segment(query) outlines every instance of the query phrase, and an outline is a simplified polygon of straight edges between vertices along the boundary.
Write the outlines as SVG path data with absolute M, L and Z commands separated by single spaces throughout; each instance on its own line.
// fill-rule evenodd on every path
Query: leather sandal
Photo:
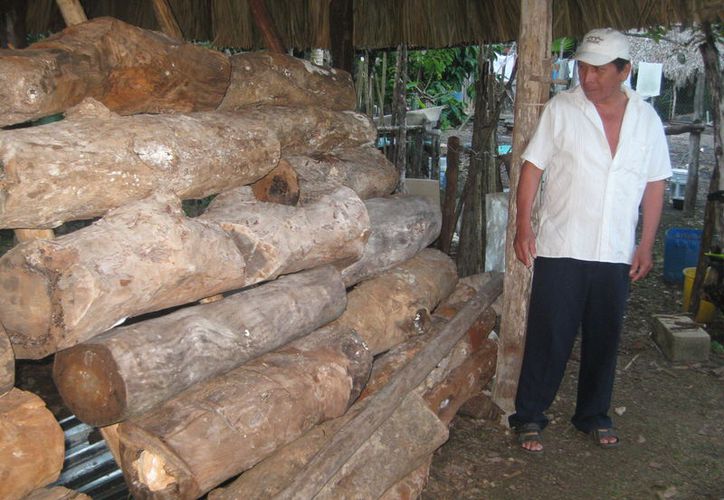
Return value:
M 529 449 L 523 446 L 524 444 L 528 443 L 537 442 L 542 444 L 542 430 L 539 424 L 535 423 L 527 423 L 515 428 L 518 442 L 521 446 L 522 450 L 528 453 L 535 454 L 541 454 L 544 449 Z
M 589 432 L 589 434 L 597 445 L 602 448 L 614 448 L 620 446 L 620 439 L 618 435 L 613 428 L 603 428 L 601 429 L 595 429 Z M 603 442 L 602 439 L 605 438 L 609 438 L 611 437 L 615 438 L 615 441 L 611 442 Z

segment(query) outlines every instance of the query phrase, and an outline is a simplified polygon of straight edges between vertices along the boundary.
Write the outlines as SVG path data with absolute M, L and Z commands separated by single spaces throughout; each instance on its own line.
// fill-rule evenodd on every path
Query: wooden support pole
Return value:
M 261 33 L 268 51 L 279 53 L 285 53 L 285 48 L 283 43 L 266 6 L 265 0 L 248 0 L 249 7 L 251 11 L 255 24 Z
M 336 472 L 384 421 L 389 418 L 407 394 L 421 383 L 429 373 L 463 336 L 478 317 L 481 311 L 488 307 L 502 291 L 502 276 L 496 275 L 442 330 L 439 335 L 430 341 L 414 359 L 404 366 L 393 380 L 376 394 L 370 397 L 367 406 L 336 434 L 332 440 L 324 446 L 295 479 L 278 497 L 282 499 L 300 499 L 313 498 L 324 486 Z
M 452 240 L 456 224 L 455 215 L 459 166 L 461 147 L 460 140 L 458 136 L 453 136 L 448 139 L 447 168 L 445 176 L 446 182 L 444 200 L 442 210 L 442 223 L 441 234 L 438 243 L 438 248 L 446 254 L 450 254 Z
M 170 37 L 183 40 L 183 33 L 175 17 L 168 0 L 154 0 L 152 2 L 155 15 L 162 32 Z
M 689 163 L 683 210 L 688 215 L 693 215 L 698 191 L 700 148 L 701 131 L 694 132 L 692 131 L 689 136 Z M 693 120 L 695 125 L 701 124 L 704 112 L 705 76 L 702 72 L 698 72 L 694 98 L 694 115 Z
M 80 0 L 55 0 L 61 12 L 61 14 L 67 26 L 71 26 L 82 23 L 87 21 L 88 19 L 82 6 Z
M 352 73 L 354 66 L 354 57 L 353 34 L 354 23 L 353 16 L 353 0 L 330 0 L 329 11 L 329 27 L 332 63 L 333 67 Z
M 392 114 L 392 126 L 396 128 L 395 136 L 394 158 L 394 162 L 399 174 L 399 180 L 397 192 L 404 192 L 404 181 L 406 177 L 406 166 L 407 168 L 406 155 L 407 130 L 406 121 L 406 97 L 407 75 L 407 44 L 400 44 L 397 49 L 397 58 L 393 99 Z
M 512 412 L 523 353 L 531 277 L 531 271 L 517 260 L 513 247 L 516 230 L 517 199 L 516 191 L 520 174 L 520 160 L 521 154 L 535 128 L 544 103 L 548 97 L 550 84 L 533 81 L 534 76 L 550 74 L 550 67 L 545 67 L 544 60 L 548 57 L 552 30 L 552 0 L 522 0 L 521 4 L 517 90 L 514 109 L 513 154 L 510 179 L 509 214 L 506 235 L 506 264 L 504 302 L 501 324 L 502 329 L 493 399 L 505 412 Z

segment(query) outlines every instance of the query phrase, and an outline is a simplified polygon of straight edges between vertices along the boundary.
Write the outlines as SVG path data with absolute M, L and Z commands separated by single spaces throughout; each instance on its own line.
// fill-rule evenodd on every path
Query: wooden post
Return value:
M 531 271 L 518 261 L 514 252 L 513 245 L 516 229 L 516 191 L 520 173 L 520 156 L 534 130 L 544 103 L 548 99 L 549 83 L 545 76 L 550 74 L 549 48 L 551 43 L 552 17 L 552 0 L 522 0 L 521 5 L 517 90 L 514 108 L 513 155 L 510 178 L 509 215 L 506 236 L 506 271 L 504 281 L 504 300 L 501 337 L 493 396 L 494 401 L 506 412 L 512 412 L 523 353 L 530 287 Z
M 55 0 L 61 12 L 61 14 L 67 26 L 71 26 L 82 23 L 87 21 L 88 19 L 82 6 L 80 0 Z
M 160 28 L 163 33 L 173 38 L 183 40 L 183 33 L 167 0 L 153 0 L 153 9 Z
M 252 14 L 255 24 L 261 33 L 268 50 L 279 53 L 285 53 L 285 47 L 270 15 L 266 6 L 265 0 L 248 0 L 248 4 Z
M 353 0 L 330 0 L 329 11 L 329 28 L 331 48 L 332 66 L 346 71 L 352 73 L 354 65 L 353 27 Z
M 423 348 L 418 355 L 401 369 L 390 383 L 369 399 L 367 406 L 340 430 L 315 456 L 295 479 L 277 498 L 283 499 L 314 497 L 337 471 L 368 438 L 395 410 L 410 391 L 421 383 L 429 373 L 450 350 L 467 332 L 482 310 L 488 307 L 501 292 L 501 276 L 496 276 L 442 329 L 440 333 Z
M 442 225 L 440 237 L 438 241 L 438 248 L 446 254 L 450 254 L 452 240 L 456 225 L 455 214 L 459 164 L 461 148 L 460 140 L 458 136 L 453 136 L 448 139 L 447 165 L 445 193 L 442 211 Z
M 0 17 L 0 48 L 19 49 L 27 47 L 26 36 L 25 20 L 27 9 L 27 2 L 24 0 L 13 0 L 9 1 L 5 0 L 3 9 L 5 12 Z
M 404 182 L 406 175 L 406 143 L 407 139 L 406 118 L 406 96 L 407 74 L 407 47 L 405 43 L 398 46 L 392 114 L 392 127 L 396 127 L 395 138 L 395 158 L 394 162 L 399 174 L 399 180 L 397 192 L 404 192 Z
M 689 162 L 687 180 L 683 210 L 688 215 L 693 215 L 697 197 L 698 188 L 699 166 L 699 155 L 701 131 L 691 131 L 689 137 Z M 693 124 L 700 124 L 703 117 L 705 86 L 705 75 L 700 71 L 697 76 L 694 98 L 694 109 Z
M 724 143 L 724 131 L 721 126 L 724 119 L 724 103 L 722 91 L 721 72 L 717 47 L 716 37 L 709 21 L 701 24 L 705 35 L 705 42 L 699 47 L 702 54 L 707 82 L 711 100 L 714 105 L 713 121 L 714 155 L 715 162 L 709 188 L 710 196 L 723 189 L 722 183 L 724 178 L 721 174 L 722 162 L 722 147 Z M 720 202 L 715 199 L 708 199 L 705 210 L 704 219 L 704 225 L 696 274 L 693 285 L 690 306 L 690 311 L 698 311 L 707 264 L 703 254 L 709 251 L 715 234 L 721 242 L 721 234 L 723 225 L 722 216 L 724 209 L 724 203 Z

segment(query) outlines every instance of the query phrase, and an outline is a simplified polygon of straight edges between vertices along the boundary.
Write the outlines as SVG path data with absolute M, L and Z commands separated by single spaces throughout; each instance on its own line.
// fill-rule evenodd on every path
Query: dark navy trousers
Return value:
M 508 417 L 511 428 L 533 422 L 545 427 L 549 421 L 544 414 L 552 403 L 559 388 L 577 333 L 581 331 L 581 350 L 576 409 L 572 421 L 575 427 L 584 432 L 613 426 L 608 414 L 615 375 L 617 352 L 630 285 L 628 264 L 583 261 L 569 258 L 547 258 L 539 257 L 535 259 L 524 356 L 516 398 L 516 413 Z

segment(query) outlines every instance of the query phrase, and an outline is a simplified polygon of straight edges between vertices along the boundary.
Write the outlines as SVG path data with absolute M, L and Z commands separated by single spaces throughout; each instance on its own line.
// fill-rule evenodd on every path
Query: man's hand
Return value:
M 653 267 L 653 261 L 651 249 L 646 249 L 638 246 L 635 251 L 630 270 L 629 275 L 632 282 L 635 282 L 645 277 Z
M 514 249 L 518 260 L 528 267 L 531 267 L 536 256 L 535 235 L 530 225 L 531 224 L 523 224 L 522 227 L 518 227 L 516 233 L 514 241 Z

